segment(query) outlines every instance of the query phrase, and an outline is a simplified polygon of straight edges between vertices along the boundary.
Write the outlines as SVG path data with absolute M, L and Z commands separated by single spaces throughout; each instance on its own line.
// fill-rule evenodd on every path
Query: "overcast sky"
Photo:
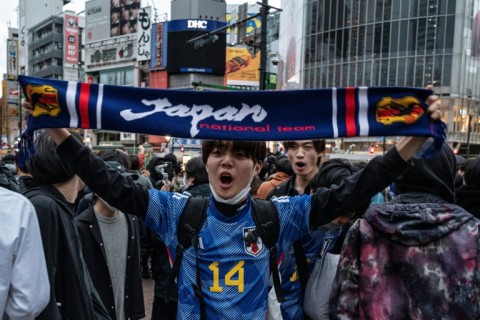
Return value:
M 18 0 L 2 0 L 2 7 L 0 11 L 0 76 L 6 73 L 6 41 L 8 37 L 8 27 L 18 27 L 17 9 L 18 5 Z M 170 0 L 142 0 L 142 6 L 151 6 L 157 9 L 157 14 L 161 15 L 162 12 L 167 12 L 170 17 Z M 71 10 L 77 13 L 83 11 L 85 8 L 85 0 L 72 0 L 69 5 L 65 6 L 65 10 Z M 261 0 L 226 0 L 227 4 L 234 4 L 238 5 L 246 2 L 253 4 L 257 2 L 261 2 Z M 269 4 L 275 7 L 280 7 L 281 0 L 269 0 Z

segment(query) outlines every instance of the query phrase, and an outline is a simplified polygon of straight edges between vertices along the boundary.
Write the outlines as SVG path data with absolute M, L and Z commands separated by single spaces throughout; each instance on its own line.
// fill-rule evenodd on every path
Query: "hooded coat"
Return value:
M 415 319 L 480 319 L 480 238 L 479 233 L 480 221 L 462 208 L 453 203 L 454 178 L 456 167 L 453 155 L 450 150 L 445 148 L 432 159 L 414 159 L 414 166 L 406 171 L 398 181 L 397 189 L 401 192 L 392 202 L 370 206 L 363 218 L 358 220 L 349 230 L 341 255 L 330 299 L 330 319 L 374 319 L 378 320 Z
M 455 199 L 455 203 L 474 215 L 475 217 L 480 218 L 480 158 L 477 158 L 470 160 L 469 164 L 465 167 L 464 174 L 465 185 L 463 185 L 456 189 Z

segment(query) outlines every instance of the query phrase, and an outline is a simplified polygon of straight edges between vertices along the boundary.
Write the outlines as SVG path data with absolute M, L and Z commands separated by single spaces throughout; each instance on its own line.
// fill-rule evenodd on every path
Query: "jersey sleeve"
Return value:
M 271 200 L 276 208 L 279 216 L 280 224 L 279 242 L 281 247 L 287 246 L 306 235 L 309 231 L 310 227 L 309 225 L 311 205 L 311 195 L 299 195 L 294 197 L 285 196 L 279 197 L 275 197 Z
M 149 203 L 145 220 L 145 224 L 153 230 L 160 236 L 167 246 L 175 247 L 177 242 L 177 232 L 178 220 L 188 199 L 188 194 L 182 194 L 162 191 L 155 189 L 150 189 L 148 193 L 149 195 Z

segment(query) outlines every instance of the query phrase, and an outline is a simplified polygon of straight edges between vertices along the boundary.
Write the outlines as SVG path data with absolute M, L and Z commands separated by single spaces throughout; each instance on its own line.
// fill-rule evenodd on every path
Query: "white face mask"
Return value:
M 253 180 L 255 173 L 255 165 L 254 168 L 252 176 L 249 182 L 244 189 L 243 189 L 235 196 L 229 199 L 224 199 L 219 196 L 215 191 L 212 185 L 210 183 L 210 187 L 213 197 L 214 195 L 215 200 L 221 203 L 230 204 L 228 205 L 233 205 L 237 204 L 242 200 L 248 195 L 251 188 L 251 183 Z

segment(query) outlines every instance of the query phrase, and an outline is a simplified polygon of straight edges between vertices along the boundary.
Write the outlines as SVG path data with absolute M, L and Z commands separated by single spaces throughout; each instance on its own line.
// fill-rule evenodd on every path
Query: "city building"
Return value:
M 28 35 L 28 74 L 35 77 L 74 81 L 79 81 L 83 80 L 82 46 L 81 42 L 84 26 L 84 21 L 83 17 L 79 17 L 73 12 L 67 11 L 47 18 L 35 25 L 29 28 Z
M 18 60 L 20 74 L 29 74 L 27 58 L 28 56 L 28 30 L 35 25 L 48 18 L 63 13 L 63 6 L 69 4 L 71 0 L 19 0 L 19 8 L 18 12 L 19 26 L 19 62 Z
M 35 66 L 37 75 L 41 74 L 54 78 L 63 78 L 59 71 L 69 68 L 62 68 L 64 62 L 61 55 L 56 55 L 56 49 L 61 50 L 63 46 L 63 39 L 59 39 L 58 34 L 62 35 L 62 31 L 57 30 L 60 17 L 63 11 L 63 6 L 71 2 L 70 0 L 19 0 L 18 13 L 19 28 L 9 28 L 9 34 L 6 45 L 7 49 L 7 72 L 2 82 L 2 95 L 0 128 L 2 148 L 15 148 L 16 144 L 25 124 L 19 107 L 20 97 L 20 91 L 16 76 L 23 74 L 32 74 L 28 69 Z M 28 53 L 28 43 L 32 41 L 32 36 L 36 40 L 34 44 L 42 43 L 35 49 L 35 57 Z M 44 28 L 43 32 L 34 35 L 28 33 L 31 28 L 38 24 L 39 28 Z M 27 57 L 38 62 L 31 64 Z M 38 39 L 41 34 L 43 39 Z M 54 22 L 52 17 L 57 18 Z M 40 24 L 44 20 L 44 25 Z M 78 76 L 73 78 L 78 79 Z
M 442 95 L 442 103 L 448 130 L 448 143 L 462 154 L 474 155 L 480 153 L 480 4 L 479 0 L 323 0 L 284 0 L 282 4 L 279 47 L 279 73 L 278 88 L 282 89 L 357 86 L 408 86 L 423 87 L 431 83 L 436 93 Z M 356 151 L 366 151 L 373 143 L 379 152 L 397 137 L 388 137 L 380 140 L 362 139 L 335 141 L 338 148 L 347 151 L 354 143 Z
M 18 29 L 9 27 L 8 30 L 8 36 L 6 45 L 7 51 L 7 72 L 2 81 L 2 94 L 0 114 L 0 133 L 1 147 L 2 149 L 15 148 L 17 142 L 20 135 L 21 121 L 22 120 L 19 107 L 20 98 L 19 91 L 19 85 L 15 78 L 18 76 Z

